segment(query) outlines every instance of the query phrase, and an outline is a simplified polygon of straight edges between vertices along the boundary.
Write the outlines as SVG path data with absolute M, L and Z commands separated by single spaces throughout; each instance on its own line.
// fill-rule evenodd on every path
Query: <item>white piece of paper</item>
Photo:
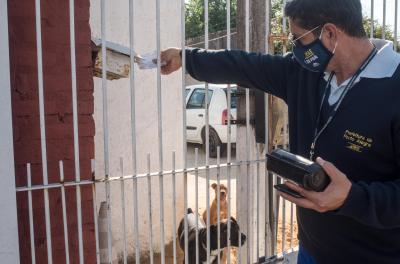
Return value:
M 135 56 L 135 61 L 138 65 L 141 70 L 149 69 L 153 69 L 157 68 L 157 51 L 153 51 L 153 52 L 142 55 L 139 55 Z M 161 66 L 167 65 L 166 64 L 165 62 L 161 62 Z

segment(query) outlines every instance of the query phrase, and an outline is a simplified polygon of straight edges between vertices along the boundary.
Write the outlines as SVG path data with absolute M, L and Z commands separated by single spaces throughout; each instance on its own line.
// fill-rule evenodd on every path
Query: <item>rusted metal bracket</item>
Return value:
M 119 44 L 107 41 L 106 42 L 107 69 L 107 80 L 115 80 L 123 78 L 128 78 L 130 70 L 130 49 Z M 102 44 L 101 39 L 92 39 L 92 49 L 93 71 L 93 75 L 96 77 L 102 78 L 102 53 L 101 46 Z

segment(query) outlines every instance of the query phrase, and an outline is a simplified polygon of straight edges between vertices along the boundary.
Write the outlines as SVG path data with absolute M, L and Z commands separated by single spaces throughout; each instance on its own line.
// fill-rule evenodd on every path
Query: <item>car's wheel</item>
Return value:
M 213 158 L 217 158 L 217 153 L 218 145 L 220 148 L 220 155 L 221 153 L 221 156 L 225 149 L 216 131 L 215 130 L 210 128 L 209 137 L 209 157 Z M 203 136 L 202 134 L 203 142 L 203 146 L 205 149 L 205 143 L 204 145 L 205 139 L 205 131 L 203 131 Z

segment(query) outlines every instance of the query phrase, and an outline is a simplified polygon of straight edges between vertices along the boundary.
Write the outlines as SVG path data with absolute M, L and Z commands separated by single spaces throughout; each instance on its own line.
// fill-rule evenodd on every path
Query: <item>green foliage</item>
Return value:
M 204 0 L 190 0 L 186 5 L 186 38 L 192 38 L 204 35 Z M 226 10 L 227 0 L 209 0 L 209 33 L 212 33 L 226 29 L 226 22 L 227 16 L 226 17 L 227 8 Z M 237 0 L 231 0 L 231 28 L 236 28 L 237 4 Z
M 393 41 L 394 39 L 394 32 L 387 26 L 385 26 L 385 30 L 383 32 L 383 26 L 379 24 L 377 20 L 374 20 L 374 32 L 373 37 L 376 38 L 382 38 L 382 33 L 385 32 L 385 39 Z M 371 18 L 365 17 L 364 18 L 364 22 L 363 20 L 364 27 L 367 33 L 367 36 L 370 37 L 371 35 Z
M 186 6 L 186 38 L 192 38 L 204 35 L 204 0 L 189 0 Z M 212 33 L 226 29 L 226 0 L 209 0 L 209 32 Z M 283 0 L 272 0 L 271 7 L 271 30 L 270 28 L 271 35 L 282 35 L 283 7 Z M 237 0 L 231 0 L 231 28 L 236 28 L 237 4 Z M 383 27 L 375 19 L 374 24 L 374 38 L 382 38 Z M 367 17 L 364 17 L 364 25 L 368 37 L 370 37 L 371 27 L 371 19 Z M 394 33 L 387 25 L 385 28 L 385 39 L 393 41 L 394 39 Z M 275 41 L 274 44 L 276 53 L 282 53 L 284 43 L 281 41 Z M 287 32 L 289 32 L 289 27 L 287 27 Z M 287 47 L 289 51 L 291 47 Z

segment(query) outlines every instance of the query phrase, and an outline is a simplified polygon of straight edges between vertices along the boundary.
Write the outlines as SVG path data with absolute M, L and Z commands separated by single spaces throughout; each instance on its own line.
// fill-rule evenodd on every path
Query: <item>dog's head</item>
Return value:
M 246 235 L 240 232 L 240 229 L 238 224 L 235 218 L 231 217 L 231 219 L 225 219 L 221 221 L 220 226 L 220 248 L 224 248 L 228 246 L 228 221 L 230 224 L 230 242 L 231 246 L 235 247 L 239 247 L 239 237 L 241 238 L 240 240 L 242 246 L 246 241 Z M 217 224 L 215 225 L 210 226 L 211 248 L 212 249 L 217 249 L 218 247 L 218 226 Z
M 219 187 L 219 193 L 220 201 L 223 202 L 227 200 L 228 189 L 224 184 L 220 184 Z M 215 191 L 215 199 L 217 199 L 218 191 L 218 185 L 217 183 L 213 183 L 211 186 Z

